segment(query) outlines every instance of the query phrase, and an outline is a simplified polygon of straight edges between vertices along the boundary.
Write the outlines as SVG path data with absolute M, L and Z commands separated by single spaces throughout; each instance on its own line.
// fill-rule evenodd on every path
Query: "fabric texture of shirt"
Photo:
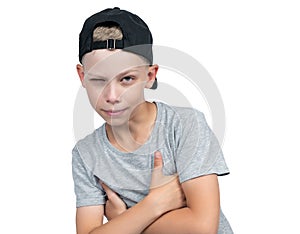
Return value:
M 210 174 L 225 175 L 229 173 L 229 171 L 223 156 L 222 151 L 215 136 L 209 127 L 202 112 L 191 108 L 170 106 L 160 102 L 155 102 L 157 109 L 156 121 L 150 136 L 146 143 L 133 152 L 128 153 L 120 151 L 111 144 L 107 137 L 105 129 L 105 124 L 83 139 L 77 142 L 72 152 L 73 156 L 72 163 L 73 175 L 76 198 L 76 207 L 106 204 L 106 194 L 98 181 L 103 182 L 120 196 L 121 199 L 126 203 L 127 207 L 131 207 L 143 199 L 149 193 L 149 189 L 154 161 L 154 151 L 160 151 L 163 158 L 163 171 L 165 175 L 171 175 L 178 174 L 180 183 L 201 176 Z M 232 233 L 230 226 L 221 210 L 220 216 L 219 229 L 219 233 Z

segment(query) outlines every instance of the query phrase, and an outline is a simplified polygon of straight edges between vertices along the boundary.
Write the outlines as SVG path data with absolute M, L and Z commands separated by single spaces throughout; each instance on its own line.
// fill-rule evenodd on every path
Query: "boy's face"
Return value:
M 113 126 L 118 126 L 127 123 L 133 116 L 135 108 L 140 104 L 145 101 L 144 94 L 144 88 L 150 88 L 154 81 L 158 67 L 157 65 L 149 67 L 149 65 L 139 56 L 132 53 L 121 50 L 116 50 L 112 51 L 106 50 L 94 50 L 83 57 L 83 67 L 78 64 L 77 68 L 82 84 L 86 89 L 91 104 L 98 114 L 109 124 Z

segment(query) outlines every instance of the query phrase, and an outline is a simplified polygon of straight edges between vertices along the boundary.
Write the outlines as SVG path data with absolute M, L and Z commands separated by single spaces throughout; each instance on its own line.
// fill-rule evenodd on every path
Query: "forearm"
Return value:
M 145 234 L 177 234 L 194 233 L 198 233 L 213 234 L 217 233 L 219 220 L 217 216 L 215 220 L 208 220 L 204 217 L 198 216 L 200 215 L 195 215 L 191 209 L 187 207 L 179 209 L 167 213 L 162 216 L 146 228 L 142 233 Z
M 133 233 L 139 234 L 148 226 L 159 217 L 162 215 L 162 211 L 153 209 L 153 204 L 146 199 L 144 199 L 136 205 L 122 213 L 122 214 L 110 221 L 98 227 L 88 234 L 104 234 L 102 233 L 111 234 L 119 233 L 126 234 L 135 234 Z

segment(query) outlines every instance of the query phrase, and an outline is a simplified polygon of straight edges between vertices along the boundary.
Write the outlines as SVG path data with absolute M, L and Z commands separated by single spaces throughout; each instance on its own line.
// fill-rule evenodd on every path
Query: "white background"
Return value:
M 224 154 L 231 171 L 230 175 L 220 179 L 223 210 L 236 233 L 296 233 L 298 228 L 299 210 L 299 168 L 297 159 L 300 155 L 299 145 L 300 119 L 299 103 L 300 21 L 300 8 L 297 1 L 269 1 L 265 0 L 233 1 L 196 1 L 123 1 L 20 1 L 1 1 L 0 14 L 0 38 L 1 79 L 0 104 L 1 110 L 0 135 L 1 139 L 0 184 L 0 214 L 1 218 L 0 233 L 75 233 L 75 199 L 71 174 L 71 150 L 75 142 L 73 132 L 73 108 L 76 95 L 80 85 L 75 70 L 75 66 L 78 60 L 78 34 L 86 17 L 107 7 L 119 6 L 140 15 L 148 24 L 153 34 L 155 44 L 173 47 L 188 53 L 199 61 L 208 71 L 215 81 L 223 98 L 226 112 L 226 136 L 223 146 Z

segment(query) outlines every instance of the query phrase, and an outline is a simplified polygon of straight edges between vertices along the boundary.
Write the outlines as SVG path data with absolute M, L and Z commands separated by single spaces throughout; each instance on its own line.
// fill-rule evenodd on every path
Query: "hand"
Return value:
M 110 220 L 116 217 L 125 211 L 127 210 L 126 205 L 120 197 L 112 190 L 106 185 L 103 183 L 101 183 L 101 185 L 105 191 L 107 195 L 108 199 L 106 202 L 105 207 L 105 215 L 108 220 Z
M 161 212 L 165 213 L 169 211 L 181 208 L 186 206 L 186 202 L 184 194 L 178 179 L 178 175 L 164 176 L 162 170 L 163 164 L 161 152 L 155 152 L 154 167 L 152 174 L 152 178 L 151 183 L 149 195 L 154 203 L 158 207 Z

